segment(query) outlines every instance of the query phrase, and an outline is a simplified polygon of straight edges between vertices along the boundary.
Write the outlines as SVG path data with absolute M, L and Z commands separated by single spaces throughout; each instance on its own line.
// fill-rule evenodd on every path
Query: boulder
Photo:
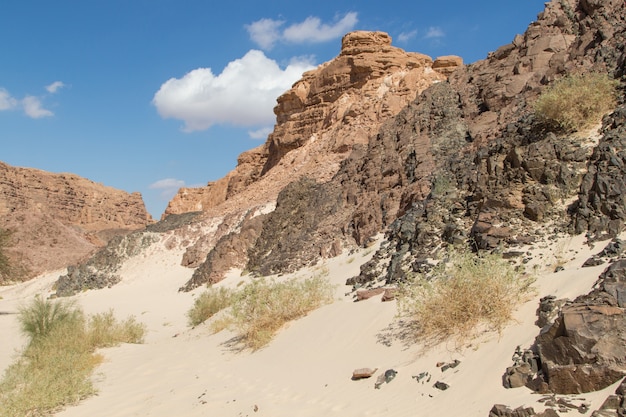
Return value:
M 626 374 L 626 318 L 625 309 L 619 305 L 618 299 L 623 298 L 623 278 L 626 265 L 626 261 L 619 261 L 607 268 L 600 277 L 596 289 L 586 295 L 579 297 L 570 304 L 563 307 L 559 316 L 548 330 L 536 337 L 536 345 L 542 366 L 543 375 L 552 391 L 561 394 L 570 394 L 596 391 L 614 383 Z

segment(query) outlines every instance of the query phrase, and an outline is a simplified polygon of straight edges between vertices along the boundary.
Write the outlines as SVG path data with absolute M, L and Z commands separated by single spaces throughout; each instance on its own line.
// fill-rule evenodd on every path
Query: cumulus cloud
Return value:
M 53 112 L 42 107 L 41 101 L 38 97 L 32 96 L 27 96 L 20 101 L 27 116 L 35 119 L 53 116 Z
M 160 198 L 165 201 L 169 201 L 173 198 L 180 188 L 185 186 L 185 181 L 172 178 L 165 178 L 167 179 L 162 179 L 150 184 L 148 188 L 160 191 Z
M 265 140 L 273 130 L 273 127 L 268 126 L 255 130 L 248 131 L 249 138 L 256 139 Z
M 434 38 L 438 38 L 445 37 L 445 33 L 441 28 L 437 27 L 429 27 L 425 36 L 425 38 L 431 39 Z
M 245 26 L 252 40 L 263 49 L 268 50 L 272 48 L 277 40 L 279 40 L 281 36 L 279 29 L 284 23 L 284 21 L 264 18 Z
M 54 116 L 53 112 L 45 108 L 42 103 L 43 96 L 36 96 L 28 95 L 21 99 L 17 99 L 10 94 L 6 89 L 0 87 L 0 111 L 11 110 L 21 108 L 28 117 L 35 119 Z M 45 87 L 48 92 L 52 94 L 65 85 L 61 81 L 57 81 Z
M 330 24 L 322 22 L 319 17 L 311 16 L 299 23 L 295 23 L 285 28 L 281 34 L 280 30 L 286 21 L 269 19 L 262 19 L 245 26 L 249 33 L 252 40 L 263 49 L 271 49 L 277 41 L 292 43 L 319 43 L 338 38 L 342 36 L 353 29 L 358 21 L 358 14 L 355 12 L 350 12 L 345 14 L 342 18 L 336 18 L 334 22 Z
M 220 74 L 215 75 L 210 68 L 199 68 L 191 71 L 181 78 L 172 78 L 165 82 L 155 94 L 152 101 L 161 117 L 178 119 L 184 122 L 183 130 L 187 132 L 204 130 L 216 124 L 252 127 L 266 126 L 274 123 L 275 117 L 272 110 L 276 103 L 276 98 L 288 89 L 301 77 L 303 72 L 313 68 L 312 62 L 306 58 L 294 59 L 285 69 L 281 69 L 276 61 L 267 58 L 263 52 L 256 50 L 251 50 L 244 56 L 229 63 Z
M 63 82 L 59 81 L 56 81 L 51 84 L 45 87 L 45 88 L 49 93 L 53 94 L 55 93 L 60 89 L 66 86 Z
M 402 43 L 408 42 L 410 40 L 416 37 L 417 34 L 417 30 L 413 30 L 408 32 L 403 32 L 398 35 L 398 41 Z
M 14 109 L 17 105 L 18 103 L 16 99 L 12 97 L 6 89 L 0 87 L 0 111 L 9 110 Z
M 294 24 L 284 30 L 283 36 L 286 41 L 294 43 L 312 43 L 325 42 L 342 36 L 347 32 L 351 31 L 358 21 L 356 12 L 350 12 L 338 21 L 331 25 L 322 23 L 320 19 L 316 17 L 309 17 L 300 23 Z

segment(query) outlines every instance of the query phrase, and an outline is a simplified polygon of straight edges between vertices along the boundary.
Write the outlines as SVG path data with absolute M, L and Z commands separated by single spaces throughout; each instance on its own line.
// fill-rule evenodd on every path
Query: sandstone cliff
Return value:
M 57 269 L 76 262 L 106 243 L 112 236 L 143 227 L 152 222 L 139 193 L 132 194 L 96 183 L 72 174 L 56 174 L 34 169 L 13 167 L 0 162 L 0 229 L 10 230 L 9 244 L 6 251 L 19 276 L 0 277 L 0 283 L 34 276 L 44 271 Z
M 305 74 L 291 89 L 279 97 L 275 108 L 276 126 L 265 144 L 240 155 L 237 167 L 223 178 L 202 188 L 182 188 L 168 205 L 164 215 L 202 210 L 207 211 L 229 200 L 235 205 L 234 197 L 243 194 L 238 200 L 246 206 L 274 201 L 279 191 L 290 182 L 303 176 L 326 182 L 337 172 L 340 162 L 347 157 L 356 144 L 366 144 L 370 136 L 375 133 L 384 121 L 394 116 L 420 93 L 435 82 L 443 81 L 453 68 L 463 65 L 459 57 L 446 57 L 433 63 L 431 58 L 422 54 L 406 52 L 391 45 L 391 38 L 383 32 L 350 32 L 343 38 L 341 52 L 338 57 Z M 225 207 L 220 206 L 222 214 Z

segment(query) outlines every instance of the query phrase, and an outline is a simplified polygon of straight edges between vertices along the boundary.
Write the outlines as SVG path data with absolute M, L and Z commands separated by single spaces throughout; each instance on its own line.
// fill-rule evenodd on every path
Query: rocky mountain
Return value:
M 346 280 L 354 289 L 388 286 L 403 282 L 408 275 L 428 269 L 428 260 L 446 245 L 459 245 L 473 251 L 500 252 L 522 264 L 526 253 L 520 247 L 568 233 L 586 233 L 589 241 L 615 237 L 625 229 L 626 213 L 625 72 L 626 4 L 612 0 L 552 0 L 525 32 L 476 63 L 462 67 L 459 57 L 443 57 L 435 60 L 391 46 L 391 39 L 384 33 L 356 32 L 345 35 L 339 57 L 308 73 L 277 101 L 277 125 L 265 144 L 240 156 L 237 168 L 223 178 L 200 189 L 182 189 L 171 202 L 161 222 L 112 243 L 92 260 L 70 269 L 59 281 L 62 296 L 87 288 L 115 285 L 120 260 L 137 254 L 156 241 L 185 251 L 180 264 L 196 269 L 183 291 L 221 280 L 229 269 L 239 268 L 260 276 L 291 272 L 353 248 L 366 246 L 382 233 L 385 240 L 370 261 L 361 266 L 361 273 Z M 533 348 L 535 372 L 525 383 L 542 392 L 570 393 L 602 388 L 624 376 L 624 269 L 621 263 L 601 276 L 595 291 L 554 312 L 557 318 L 541 331 Z M 534 102 L 546 88 L 567 75 L 600 72 L 619 82 L 618 105 L 593 129 L 573 133 L 552 131 L 535 115 Z M 492 415 L 531 415 L 496 407 Z
M 275 201 L 278 192 L 293 180 L 305 176 L 323 182 L 335 176 L 341 161 L 345 159 L 356 145 L 367 143 L 383 122 L 393 117 L 427 87 L 446 79 L 446 75 L 463 63 L 459 57 L 443 57 L 434 61 L 426 55 L 406 52 L 391 45 L 391 38 L 384 32 L 353 32 L 343 37 L 341 52 L 338 57 L 305 74 L 291 89 L 279 97 L 275 108 L 276 122 L 274 130 L 264 144 L 239 156 L 237 167 L 223 178 L 200 189 L 182 188 L 168 205 L 165 215 L 211 209 L 229 201 L 236 205 L 235 197 L 240 195 L 246 207 Z
M 152 222 L 139 193 L 130 194 L 71 174 L 55 174 L 35 169 L 14 167 L 0 162 L 0 229 L 8 231 L 8 242 L 4 252 L 13 268 L 10 274 L 0 276 L 0 283 L 30 278 L 43 272 L 61 268 L 79 261 L 107 243 L 114 236 L 127 233 L 131 230 L 141 229 Z

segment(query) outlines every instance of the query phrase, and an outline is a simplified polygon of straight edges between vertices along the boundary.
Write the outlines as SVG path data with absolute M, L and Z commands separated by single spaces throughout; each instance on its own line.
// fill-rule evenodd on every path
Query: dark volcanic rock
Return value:
M 599 390 L 617 381 L 626 374 L 626 316 L 624 308 L 620 304 L 624 299 L 626 279 L 626 261 L 618 261 L 605 270 L 596 284 L 597 288 L 588 294 L 577 298 L 574 302 L 563 307 L 559 316 L 549 330 L 539 335 L 536 340 L 537 350 L 541 360 L 543 373 L 551 391 L 561 394 L 581 393 Z
M 70 296 L 88 289 L 99 289 L 113 286 L 121 280 L 120 276 L 116 274 L 121 267 L 124 261 L 141 253 L 160 238 L 157 234 L 148 232 L 134 232 L 125 236 L 119 236 L 114 238 L 103 248 L 97 252 L 83 264 L 67 267 L 67 274 L 59 277 L 55 285 L 56 289 L 55 295 L 61 297 Z
M 282 272 L 290 272 L 315 262 L 321 257 L 339 255 L 341 247 L 336 244 L 332 232 L 326 235 L 325 222 L 339 210 L 343 202 L 343 196 L 340 189 L 324 185 L 307 178 L 303 178 L 284 188 L 279 195 L 276 208 L 273 212 L 268 215 L 258 238 L 250 250 L 249 255 L 248 268 L 251 272 L 266 275 Z
M 213 248 L 207 255 L 205 260 L 194 272 L 191 278 L 179 291 L 190 291 L 202 285 L 216 283 L 222 280 L 226 272 L 232 268 L 243 267 L 247 259 L 248 248 L 252 247 L 260 234 L 266 215 L 259 215 L 245 218 L 242 223 L 240 228 L 235 231 L 222 236 L 217 242 Z
M 604 134 L 590 159 L 588 171 L 583 180 L 580 189 L 578 202 L 575 213 L 575 229 L 577 233 L 588 232 L 590 240 L 598 240 L 616 236 L 623 230 L 626 219 L 626 106 L 622 105 L 609 117 L 604 129 Z

